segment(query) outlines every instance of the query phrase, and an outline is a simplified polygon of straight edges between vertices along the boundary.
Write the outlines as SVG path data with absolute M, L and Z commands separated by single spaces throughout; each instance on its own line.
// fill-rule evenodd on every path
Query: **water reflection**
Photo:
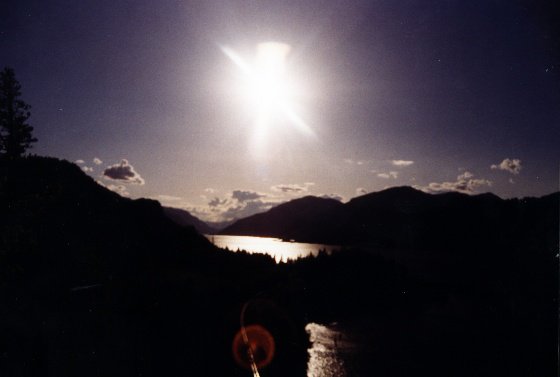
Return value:
M 221 248 L 227 248 L 233 251 L 244 250 L 250 253 L 254 253 L 267 254 L 271 256 L 278 262 L 283 262 L 311 255 L 317 255 L 320 250 L 325 250 L 330 253 L 339 247 L 330 245 L 290 242 L 285 242 L 277 238 L 256 237 L 246 236 L 212 235 L 206 235 L 207 238 L 217 246 Z
M 342 357 L 346 353 L 352 353 L 356 347 L 354 343 L 341 331 L 332 326 L 326 326 L 314 323 L 310 323 L 304 328 L 309 335 L 312 346 L 308 351 L 309 355 L 307 374 L 308 377 L 342 377 L 346 376 L 349 369 L 346 365 Z

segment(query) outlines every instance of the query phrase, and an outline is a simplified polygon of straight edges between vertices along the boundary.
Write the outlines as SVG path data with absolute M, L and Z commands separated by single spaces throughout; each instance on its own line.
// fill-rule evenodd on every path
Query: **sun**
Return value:
M 239 93 L 245 98 L 249 111 L 254 114 L 256 127 L 255 135 L 257 139 L 262 141 L 266 136 L 270 127 L 286 124 L 293 125 L 297 130 L 310 135 L 314 134 L 311 129 L 294 111 L 294 101 L 298 94 L 297 86 L 286 74 L 286 66 L 287 58 L 291 50 L 291 45 L 279 42 L 265 42 L 257 44 L 255 61 L 250 64 L 233 50 L 227 47 L 222 47 L 223 52 L 240 70 L 243 74 L 239 89 Z

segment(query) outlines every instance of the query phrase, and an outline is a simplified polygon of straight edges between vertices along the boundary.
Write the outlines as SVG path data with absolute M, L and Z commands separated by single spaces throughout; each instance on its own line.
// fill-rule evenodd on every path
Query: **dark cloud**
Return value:
M 208 204 L 208 206 L 213 207 L 219 207 L 223 206 L 228 203 L 228 199 L 221 199 L 217 197 L 213 198 Z
M 240 202 L 243 202 L 255 200 L 267 196 L 253 191 L 238 190 L 234 190 L 231 195 L 232 198 L 235 199 Z
M 145 181 L 134 169 L 129 163 L 126 159 L 122 159 L 120 163 L 112 165 L 105 169 L 103 173 L 104 177 L 111 179 L 139 185 L 144 185 Z
M 522 168 L 520 159 L 512 159 L 506 158 L 500 163 L 491 165 L 491 169 L 495 170 L 495 169 L 507 171 L 512 174 L 516 174 L 515 175 L 519 174 Z

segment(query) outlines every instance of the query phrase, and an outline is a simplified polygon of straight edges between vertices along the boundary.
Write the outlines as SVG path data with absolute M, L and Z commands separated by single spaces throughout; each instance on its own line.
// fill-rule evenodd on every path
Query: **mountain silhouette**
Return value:
M 538 222 L 549 224 L 542 234 L 549 234 L 555 222 L 554 204 L 558 202 L 558 193 L 541 198 L 514 199 L 504 200 L 491 193 L 470 195 L 454 192 L 438 194 L 430 194 L 408 187 L 395 187 L 355 198 L 344 204 L 332 200 L 309 197 L 298 199 L 279 205 L 266 212 L 243 219 L 222 230 L 221 234 L 275 237 L 313 243 L 328 243 L 344 245 L 367 245 L 381 248 L 438 249 L 471 249 L 482 243 L 489 245 L 507 242 L 511 244 L 526 239 L 532 224 Z
M 182 226 L 169 219 L 161 205 L 155 200 L 124 198 L 97 183 L 74 164 L 53 158 L 30 157 L 10 161 L 0 160 L 0 374 L 4 376 L 28 376 L 51 375 L 63 376 L 130 375 L 158 376 L 165 375 L 238 375 L 242 372 L 231 356 L 231 343 L 239 325 L 239 312 L 243 304 L 277 279 L 276 263 L 270 257 L 227 252 L 216 248 L 191 226 Z M 290 321 L 275 318 L 273 313 L 265 318 L 281 352 L 269 370 L 272 375 L 304 375 L 306 359 L 306 337 L 302 323 L 294 327 Z M 260 317 L 249 313 L 248 320 Z
M 199 233 L 204 234 L 212 234 L 216 232 L 216 229 L 205 222 L 194 216 L 186 210 L 178 208 L 170 207 L 163 207 L 163 210 L 166 216 L 168 217 L 176 223 L 183 226 L 191 226 L 195 228 Z
M 321 239 L 324 237 L 324 230 L 330 223 L 328 217 L 343 205 L 339 201 L 332 199 L 307 196 L 277 206 L 264 213 L 257 214 L 240 220 L 222 230 L 219 234 L 238 235 L 247 235 L 264 236 L 298 240 Z

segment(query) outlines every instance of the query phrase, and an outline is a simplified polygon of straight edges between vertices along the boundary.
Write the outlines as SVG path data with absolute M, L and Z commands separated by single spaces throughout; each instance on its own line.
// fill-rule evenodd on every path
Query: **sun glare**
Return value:
M 270 128 L 288 123 L 304 134 L 313 135 L 312 131 L 299 115 L 295 113 L 293 103 L 298 94 L 297 86 L 286 76 L 286 65 L 291 46 L 287 44 L 278 42 L 264 42 L 257 45 L 256 57 L 253 63 L 249 63 L 230 48 L 222 47 L 223 52 L 243 73 L 242 80 L 239 84 L 239 94 L 244 98 L 249 110 L 253 114 L 255 121 L 254 143 L 258 147 L 262 147 L 269 133 Z

